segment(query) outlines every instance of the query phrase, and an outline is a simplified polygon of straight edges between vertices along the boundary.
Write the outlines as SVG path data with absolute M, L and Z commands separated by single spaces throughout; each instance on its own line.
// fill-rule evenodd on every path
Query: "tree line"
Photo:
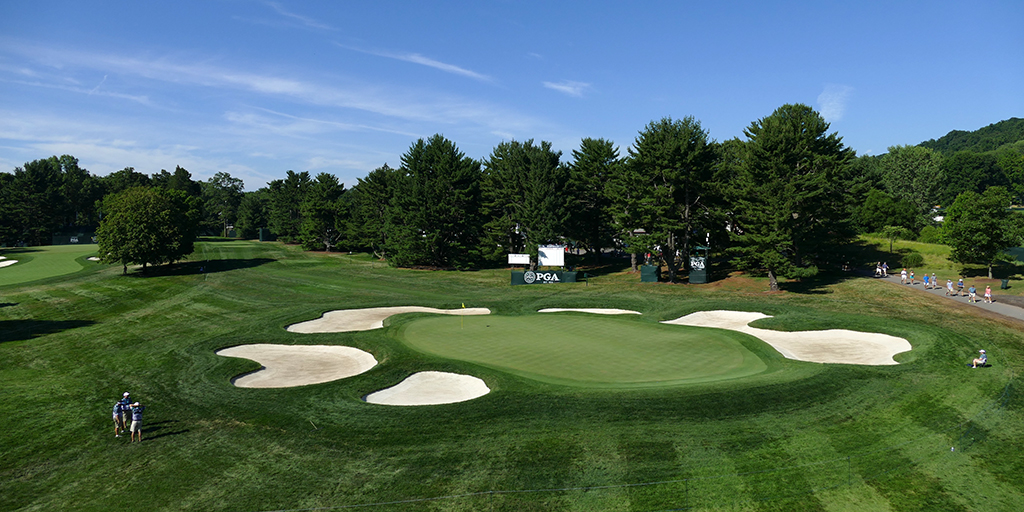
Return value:
M 289 172 L 256 191 L 244 192 L 242 182 L 222 172 L 204 182 L 194 182 L 184 168 L 147 176 L 129 167 L 102 178 L 91 177 L 71 156 L 34 161 L 10 174 L 0 174 L 3 242 L 43 243 L 49 234 L 73 226 L 98 225 L 102 241 L 105 224 L 120 219 L 132 224 L 158 217 L 160 225 L 176 222 L 187 225 L 173 235 L 226 234 L 231 226 L 244 238 L 254 238 L 260 227 L 309 250 L 366 250 L 394 265 L 463 269 L 503 264 L 507 253 L 529 253 L 535 266 L 538 246 L 567 243 L 599 259 L 611 248 L 631 254 L 633 267 L 647 254 L 654 254 L 672 282 L 689 267 L 689 255 L 696 245 L 710 245 L 738 268 L 766 273 L 774 289 L 778 276 L 801 277 L 849 262 L 849 242 L 859 233 L 898 229 L 902 236 L 956 236 L 952 227 L 943 235 L 932 220 L 935 205 L 953 204 L 962 193 L 972 192 L 975 203 L 1007 205 L 1018 183 L 1024 191 L 1024 171 L 1017 175 L 1014 166 L 1024 161 L 1024 151 L 1004 151 L 993 166 L 979 166 L 959 152 L 948 157 L 922 146 L 894 146 L 882 157 L 856 157 L 818 112 L 804 104 L 785 105 L 744 129 L 744 138 L 715 142 L 696 118 L 663 119 L 647 124 L 623 154 L 610 140 L 585 138 L 566 160 L 548 141 L 503 141 L 480 161 L 465 156 L 454 143 L 439 134 L 413 143 L 394 169 L 385 163 L 348 188 L 330 173 Z M 161 258 L 105 253 L 111 260 L 159 263 L 180 259 L 191 251 L 191 240 Z M 1020 234 L 1012 217 L 996 216 L 1010 236 L 995 245 L 1016 244 Z M 124 213 L 158 203 L 169 213 L 131 217 Z M 959 252 L 966 259 L 984 259 L 989 254 L 972 249 Z M 141 188 L 153 197 L 134 191 L 134 202 L 124 200 L 130 190 Z M 106 227 L 110 241 L 119 232 Z

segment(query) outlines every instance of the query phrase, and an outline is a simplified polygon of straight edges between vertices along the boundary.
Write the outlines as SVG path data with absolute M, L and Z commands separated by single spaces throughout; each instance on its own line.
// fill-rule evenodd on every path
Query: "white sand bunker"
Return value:
M 366 402 L 376 404 L 402 406 L 435 405 L 461 402 L 471 400 L 487 394 L 490 390 L 482 379 L 472 376 L 443 372 L 427 371 L 413 374 L 396 385 L 367 395 Z
M 299 333 L 331 333 L 372 330 L 382 328 L 384 319 L 397 314 L 417 312 L 456 315 L 485 315 L 490 314 L 490 310 L 486 308 L 461 308 L 444 310 L 433 308 L 413 306 L 403 307 L 385 307 L 345 310 L 339 310 L 327 312 L 319 319 L 297 323 L 287 327 L 287 331 Z
M 749 327 L 749 323 L 759 319 L 771 317 L 760 313 L 717 310 L 698 312 L 673 320 L 661 322 L 667 324 L 722 328 L 750 334 L 768 343 L 786 358 L 810 362 L 873 365 L 892 365 L 899 364 L 891 358 L 896 354 L 909 351 L 913 348 L 906 339 L 878 333 L 868 333 L 839 329 L 815 331 L 785 332 Z
M 4 261 L 0 261 L 0 268 L 10 266 L 17 263 L 19 261 L 17 260 L 2 260 Z
M 94 256 L 92 257 L 87 258 L 88 261 L 101 261 L 101 258 Z
M 546 308 L 538 310 L 538 313 L 569 312 L 578 312 L 609 315 L 626 314 L 633 314 L 640 315 L 641 313 L 636 311 L 610 308 Z
M 235 386 L 250 388 L 276 388 L 300 386 L 327 382 L 361 374 L 374 367 L 377 363 L 376 359 L 369 353 L 352 347 L 316 345 L 308 346 L 299 346 L 268 344 L 254 344 L 231 347 L 217 351 L 217 355 L 250 359 L 260 363 L 264 368 L 237 378 L 232 381 Z

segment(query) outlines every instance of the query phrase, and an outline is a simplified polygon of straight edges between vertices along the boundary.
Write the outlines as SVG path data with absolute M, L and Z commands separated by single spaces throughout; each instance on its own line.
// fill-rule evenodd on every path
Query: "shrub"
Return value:
M 934 244 L 941 243 L 940 235 L 940 231 L 937 227 L 933 226 L 925 226 L 920 232 L 917 242 L 928 243 L 932 243 Z
M 910 252 L 902 257 L 901 266 L 910 268 L 913 267 L 918 267 L 924 264 L 924 257 L 920 253 L 916 252 Z

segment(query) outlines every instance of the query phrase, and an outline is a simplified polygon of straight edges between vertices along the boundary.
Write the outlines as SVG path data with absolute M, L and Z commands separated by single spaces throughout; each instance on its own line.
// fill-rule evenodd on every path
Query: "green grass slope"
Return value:
M 1015 379 L 1024 357 L 1020 324 L 984 315 L 976 309 L 866 278 L 818 282 L 799 286 L 801 292 L 763 293 L 764 282 L 737 277 L 703 286 L 642 285 L 637 275 L 610 272 L 588 283 L 508 287 L 508 271 L 438 272 L 393 269 L 364 256 L 309 254 L 279 244 L 199 243 L 193 261 L 144 277 L 120 275 L 120 267 L 105 267 L 29 284 L 0 287 L 0 510 L 205 510 L 246 511 L 319 509 L 404 510 L 631 510 L 1024 510 L 1024 405 Z M 396 318 L 380 330 L 334 334 L 290 334 L 283 327 L 335 309 L 398 305 L 458 308 L 490 307 L 496 317 L 526 317 L 545 307 L 616 307 L 640 311 L 636 333 L 662 327 L 657 322 L 708 308 L 759 311 L 775 317 L 754 323 L 758 327 L 788 330 L 844 328 L 885 333 L 909 339 L 915 350 L 896 356 L 901 365 L 880 367 L 816 364 L 785 360 L 761 343 L 743 344 L 770 368 L 744 378 L 670 386 L 606 389 L 541 382 L 489 362 L 474 362 L 416 350 L 401 342 L 402 331 L 432 317 L 412 315 Z M 328 383 L 287 389 L 244 389 L 231 386 L 231 377 L 260 367 L 253 361 L 215 356 L 216 349 L 245 343 L 340 344 L 370 351 L 381 364 L 363 375 Z M 424 369 L 465 373 L 483 378 L 493 392 L 474 401 L 437 406 L 395 407 L 367 404 L 360 398 Z M 112 435 L 110 405 L 126 390 L 147 405 L 145 442 L 132 445 Z M 988 349 L 993 367 L 971 370 L 966 364 L 979 347 Z

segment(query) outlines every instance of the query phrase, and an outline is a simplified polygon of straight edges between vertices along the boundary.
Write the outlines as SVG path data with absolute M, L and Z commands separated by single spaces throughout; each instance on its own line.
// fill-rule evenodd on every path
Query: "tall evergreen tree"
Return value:
M 480 163 L 466 156 L 450 141 L 438 134 L 425 141 L 420 139 L 404 154 L 387 220 L 389 256 L 389 263 L 398 266 L 426 265 L 430 266 L 464 268 L 477 264 L 480 258 L 479 243 L 482 223 L 480 219 L 481 192 L 480 187 L 482 176 Z
M 325 249 L 329 252 L 336 246 L 341 244 L 347 231 L 348 213 L 346 205 L 341 202 L 341 198 L 345 191 L 344 184 L 340 183 L 336 177 L 327 173 L 320 173 L 312 183 L 300 206 L 302 216 L 301 235 L 301 243 L 306 250 L 321 250 Z
M 612 246 L 613 230 L 610 215 L 610 203 L 606 190 L 608 181 L 615 175 L 621 163 L 619 152 L 612 142 L 604 139 L 585 138 L 581 142 L 580 148 L 573 151 L 573 160 L 568 165 L 570 181 L 569 189 L 571 193 L 570 236 L 578 241 L 591 253 L 595 255 L 595 260 L 600 263 L 602 249 Z
M 778 290 L 777 276 L 801 277 L 817 274 L 817 264 L 833 259 L 835 250 L 845 245 L 853 235 L 850 211 L 844 198 L 851 181 L 846 169 L 854 154 L 836 133 L 828 134 L 829 124 L 818 113 L 805 104 L 783 105 L 769 116 L 754 122 L 744 132 L 748 139 L 733 201 L 737 214 L 733 237 L 738 246 L 734 262 L 742 268 L 767 270 L 771 290 Z
M 239 205 L 238 210 L 236 227 L 241 238 L 248 239 L 257 238 L 259 228 L 266 228 L 268 225 L 269 191 L 267 188 L 261 188 L 256 191 L 244 193 Z
M 508 253 L 531 253 L 531 268 L 536 268 L 539 246 L 562 241 L 568 227 L 570 194 L 567 188 L 570 173 L 559 161 L 562 154 L 551 149 L 551 143 L 544 141 L 538 146 L 531 140 L 521 142 L 512 141 L 499 144 L 484 165 L 483 197 L 484 201 L 483 213 L 489 220 L 485 226 L 486 238 L 486 256 L 493 261 L 502 258 Z
M 357 246 L 369 249 L 379 258 L 386 258 L 388 251 L 388 240 L 387 231 L 388 213 L 400 176 L 399 171 L 385 165 L 372 171 L 364 178 L 359 178 L 357 184 L 347 195 L 351 195 L 353 221 L 350 224 L 350 237 Z
M 715 154 L 707 133 L 692 116 L 679 120 L 664 118 L 657 122 L 651 122 L 638 136 L 633 146 L 629 149 L 631 165 L 636 176 L 647 184 L 645 188 L 651 194 L 644 198 L 650 210 L 649 224 L 643 227 L 649 234 L 661 240 L 662 252 L 668 268 L 668 280 L 674 283 L 680 260 L 677 253 L 681 255 L 684 270 L 687 265 L 689 251 L 695 235 L 703 234 L 708 227 L 703 202 L 706 198 L 708 182 L 712 179 Z M 703 242 L 703 235 L 698 239 Z
M 927 214 L 940 200 L 940 196 L 947 185 L 942 173 L 943 156 L 931 149 L 917 146 L 897 146 L 888 147 L 888 152 L 879 158 L 878 162 L 882 183 L 890 196 L 898 201 L 908 201 L 914 204 L 919 214 Z
M 298 240 L 300 233 L 302 219 L 301 212 L 301 204 L 306 195 L 311 184 L 311 180 L 308 172 L 296 173 L 289 169 L 284 180 L 274 180 L 268 184 L 269 207 L 268 212 L 268 228 L 283 241 L 290 242 Z

